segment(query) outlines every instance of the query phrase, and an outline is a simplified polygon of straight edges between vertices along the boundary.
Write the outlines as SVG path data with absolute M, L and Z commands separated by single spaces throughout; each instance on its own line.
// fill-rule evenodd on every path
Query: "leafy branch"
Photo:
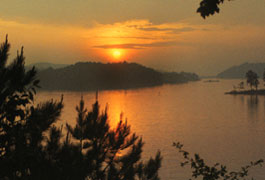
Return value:
M 222 165 L 223 164 L 216 163 L 212 166 L 207 165 L 204 160 L 198 154 L 194 154 L 194 157 L 190 156 L 190 153 L 184 150 L 183 151 L 183 146 L 181 143 L 177 142 L 178 143 L 173 143 L 173 146 L 177 148 L 179 153 L 183 154 L 184 161 L 179 164 L 183 167 L 185 166 L 189 166 L 192 170 L 192 178 L 197 179 L 197 178 L 201 178 L 204 180 L 241 180 L 248 176 L 249 170 L 250 169 L 254 167 L 259 165 L 261 167 L 264 162 L 263 158 L 259 160 L 254 162 L 250 162 L 248 165 L 241 167 L 241 169 L 237 171 L 229 171 L 226 166 Z

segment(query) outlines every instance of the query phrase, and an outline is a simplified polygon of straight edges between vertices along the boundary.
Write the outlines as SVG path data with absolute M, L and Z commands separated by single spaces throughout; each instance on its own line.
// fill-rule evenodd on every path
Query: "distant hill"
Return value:
M 156 86 L 161 85 L 165 83 L 178 83 L 187 82 L 191 80 L 197 80 L 199 79 L 197 75 L 190 73 L 161 73 L 150 68 L 140 65 L 141 64 L 122 62 L 124 63 L 110 63 L 106 64 L 89 62 L 81 62 L 58 69 L 49 68 L 39 72 L 38 75 L 42 89 L 47 90 L 69 90 L 78 91 L 95 90 L 118 89 L 126 89 L 135 88 Z
M 56 64 L 45 62 L 41 62 L 32 64 L 26 66 L 26 69 L 31 69 L 34 65 L 36 69 L 40 71 L 46 69 L 51 68 L 56 69 L 65 67 L 69 65 L 70 64 Z
M 265 63 L 246 63 L 236 66 L 234 66 L 222 72 L 217 75 L 218 78 L 225 78 L 229 79 L 236 78 L 245 78 L 246 72 L 249 70 L 251 70 L 257 73 L 259 77 L 263 77 L 263 73 L 265 68 Z

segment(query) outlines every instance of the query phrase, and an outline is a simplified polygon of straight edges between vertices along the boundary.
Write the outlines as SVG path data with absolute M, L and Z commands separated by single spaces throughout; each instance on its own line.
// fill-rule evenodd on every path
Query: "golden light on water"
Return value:
M 120 103 L 118 102 L 113 101 L 111 104 L 111 108 L 108 109 L 108 112 L 110 116 L 109 119 L 111 121 L 109 121 L 111 128 L 114 128 L 115 129 L 118 124 L 120 120 L 124 120 L 123 114 L 123 110 Z

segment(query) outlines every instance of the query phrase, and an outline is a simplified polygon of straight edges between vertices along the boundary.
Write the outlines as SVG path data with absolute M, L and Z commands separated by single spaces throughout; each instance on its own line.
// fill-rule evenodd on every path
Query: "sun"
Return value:
M 122 54 L 120 49 L 113 49 L 112 52 L 112 56 L 116 59 L 120 59 Z
M 107 53 L 106 55 L 108 60 L 111 62 L 118 63 L 124 61 L 124 59 L 128 56 L 128 52 L 124 49 L 120 48 L 112 48 L 114 49 L 109 49 L 106 51 Z
M 120 58 L 122 54 L 120 50 L 116 49 L 114 50 L 113 50 L 112 54 L 115 59 L 119 59 Z

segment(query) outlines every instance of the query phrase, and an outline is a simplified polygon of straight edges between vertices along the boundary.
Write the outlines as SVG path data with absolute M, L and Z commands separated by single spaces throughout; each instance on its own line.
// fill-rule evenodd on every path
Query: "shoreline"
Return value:
M 265 95 L 265 89 L 261 89 L 257 90 L 250 90 L 238 91 L 234 90 L 227 92 L 225 92 L 225 94 L 238 95 Z
M 53 92 L 62 91 L 69 92 L 67 91 L 74 92 L 84 92 L 107 91 L 125 90 L 135 90 L 148 88 L 159 87 L 165 85 L 177 85 L 190 83 L 199 81 L 201 80 L 192 80 L 190 81 L 170 83 L 166 83 L 150 85 L 134 86 L 129 87 L 125 87 L 107 88 L 99 88 L 81 89 L 54 89 L 46 88 L 40 87 L 42 88 L 37 89 L 37 92 L 44 92 L 48 91 Z

